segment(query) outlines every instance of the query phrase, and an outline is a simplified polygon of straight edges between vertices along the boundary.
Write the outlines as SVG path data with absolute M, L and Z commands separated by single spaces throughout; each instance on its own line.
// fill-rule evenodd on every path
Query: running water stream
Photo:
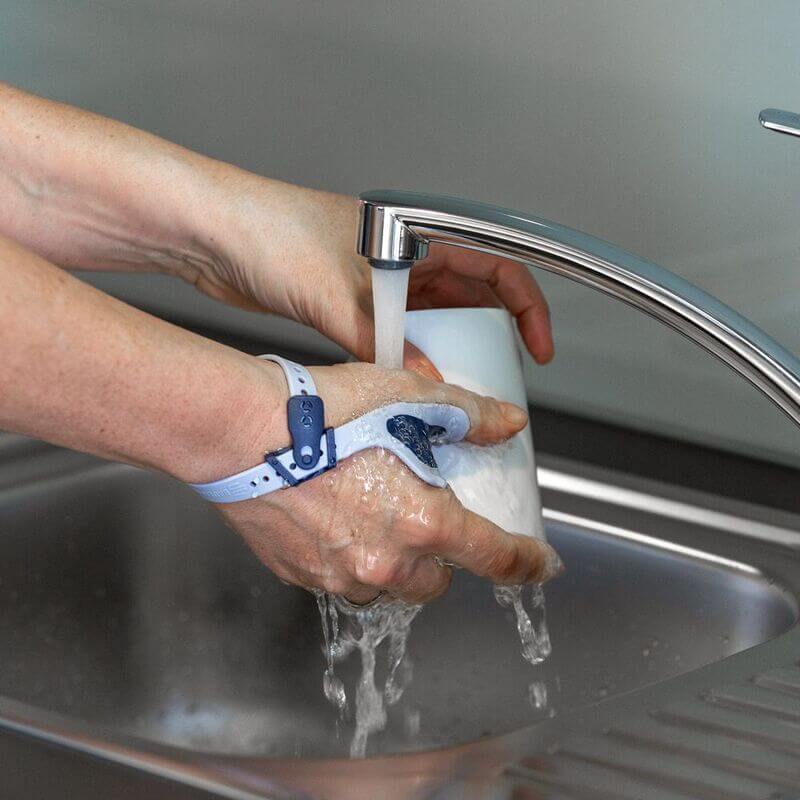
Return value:
M 403 365 L 403 354 L 405 334 L 405 317 L 410 269 L 372 269 L 373 302 L 375 327 L 375 364 L 388 369 L 401 369 Z
M 335 666 L 357 650 L 361 660 L 361 673 L 355 689 L 354 706 L 355 730 L 350 749 L 350 757 L 364 757 L 370 734 L 384 729 L 387 721 L 387 707 L 398 702 L 411 679 L 413 667 L 406 650 L 411 623 L 422 609 L 422 605 L 410 605 L 397 601 L 379 602 L 372 606 L 360 608 L 337 596 L 317 590 L 316 594 L 323 630 L 326 663 L 323 679 L 325 697 L 336 707 L 342 720 L 348 712 L 347 692 L 342 681 L 335 673 Z M 375 329 L 376 365 L 392 369 L 402 368 L 405 331 L 405 310 L 410 270 L 372 269 Z M 541 663 L 550 654 L 551 648 L 545 617 L 544 595 L 541 586 L 494 586 L 496 602 L 515 612 L 523 656 L 532 666 Z M 386 681 L 380 689 L 375 678 L 378 649 L 388 639 Z M 525 606 L 525 592 L 530 592 L 530 613 Z

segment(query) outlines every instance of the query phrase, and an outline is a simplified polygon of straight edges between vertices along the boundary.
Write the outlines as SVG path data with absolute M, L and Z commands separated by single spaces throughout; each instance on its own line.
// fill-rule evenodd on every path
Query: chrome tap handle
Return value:
M 800 137 L 800 115 L 792 112 L 773 108 L 769 108 L 761 111 L 758 118 L 761 125 L 766 129 L 794 136 Z
M 667 270 L 601 240 L 528 214 L 460 199 L 398 191 L 373 191 L 361 195 L 361 216 L 357 248 L 360 255 L 380 261 L 412 261 L 424 258 L 430 242 L 467 248 L 514 260 L 559 274 L 596 289 L 641 310 L 696 342 L 744 376 L 800 426 L 800 361 L 752 323 L 709 294 Z

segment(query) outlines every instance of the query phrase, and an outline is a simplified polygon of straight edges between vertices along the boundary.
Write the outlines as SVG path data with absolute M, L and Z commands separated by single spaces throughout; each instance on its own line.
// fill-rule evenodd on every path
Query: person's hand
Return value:
M 236 177 L 221 181 L 231 209 L 213 242 L 218 254 L 203 270 L 190 269 L 183 275 L 210 296 L 248 309 L 271 311 L 307 324 L 331 338 L 361 361 L 374 360 L 374 329 L 372 312 L 371 269 L 365 259 L 356 255 L 357 203 L 353 198 L 290 186 L 236 171 Z M 428 256 L 411 269 L 408 309 L 446 307 L 505 306 L 516 319 L 524 344 L 539 364 L 547 363 L 554 355 L 548 306 L 538 284 L 523 264 L 451 247 L 433 245 Z M 431 363 L 415 348 L 407 344 L 405 366 L 435 377 L 440 377 Z
M 251 500 L 217 506 L 230 525 L 243 536 L 256 555 L 285 582 L 341 594 L 357 604 L 369 602 L 381 593 L 412 603 L 428 601 L 446 591 L 452 572 L 443 562 L 453 563 L 498 583 L 514 584 L 546 581 L 560 572 L 561 562 L 552 547 L 533 538 L 506 532 L 463 507 L 449 488 L 435 488 L 418 479 L 393 453 L 371 448 L 344 460 L 333 470 L 300 485 Z M 522 409 L 405 371 L 388 371 L 365 363 L 311 369 L 320 396 L 326 404 L 326 424 L 335 426 L 378 407 L 400 401 L 447 403 L 463 408 L 471 418 L 468 440 L 482 445 L 502 441 L 526 426 L 526 414 Z
M 354 198 L 302 188 L 262 177 L 200 155 L 114 121 L 24 93 L 0 82 L 0 190 L 4 203 L 0 232 L 66 269 L 158 271 L 178 275 L 212 297 L 245 308 L 276 313 L 317 329 L 363 361 L 373 361 L 374 347 L 370 266 L 355 253 L 358 207 Z M 547 304 L 527 268 L 518 263 L 450 247 L 432 247 L 429 256 L 412 268 L 408 308 L 501 305 L 515 316 L 526 347 L 540 364 L 552 359 L 553 348 Z M 434 365 L 409 346 L 405 365 L 438 378 Z

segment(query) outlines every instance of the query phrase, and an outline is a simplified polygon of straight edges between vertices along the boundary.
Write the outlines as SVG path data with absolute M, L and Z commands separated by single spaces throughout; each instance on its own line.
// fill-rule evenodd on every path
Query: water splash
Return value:
M 326 667 L 323 677 L 323 689 L 328 700 L 337 707 L 342 718 L 346 715 L 348 708 L 346 691 L 343 682 L 335 673 L 335 665 L 343 661 L 355 650 L 359 651 L 361 662 L 361 672 L 355 687 L 354 702 L 355 729 L 350 748 L 351 757 L 365 757 L 369 735 L 384 729 L 387 721 L 386 708 L 398 702 L 411 679 L 413 668 L 407 653 L 407 644 L 411 623 L 421 609 L 422 605 L 409 605 L 396 601 L 379 603 L 366 608 L 357 608 L 342 598 L 315 590 L 324 634 Z M 375 678 L 379 649 L 387 639 L 386 655 L 387 663 L 387 676 L 382 689 L 377 686 Z
M 386 708 L 399 701 L 412 676 L 412 665 L 406 651 L 411 624 L 423 606 L 405 604 L 397 601 L 385 602 L 366 608 L 355 607 L 343 598 L 315 590 L 323 629 L 326 666 L 323 676 L 323 689 L 326 697 L 337 709 L 342 720 L 348 713 L 347 692 L 334 667 L 358 649 L 361 659 L 361 672 L 355 688 L 355 730 L 350 749 L 350 757 L 365 757 L 369 735 L 385 728 L 387 720 Z M 376 365 L 390 369 L 402 369 L 409 269 L 391 270 L 372 269 L 372 280 L 375 330 Z M 550 653 L 551 647 L 545 619 L 544 594 L 539 585 L 530 588 L 530 612 L 524 607 L 525 586 L 496 586 L 494 590 L 497 602 L 514 610 L 524 658 L 532 665 L 540 664 Z M 503 444 L 491 448 L 479 448 L 487 462 L 487 477 L 484 488 L 501 479 Z M 378 649 L 387 639 L 387 678 L 380 691 L 375 680 Z M 530 698 L 535 708 L 547 707 L 547 692 L 544 683 L 533 682 Z M 420 713 L 414 709 L 406 714 L 406 731 L 411 736 L 419 735 Z M 519 497 L 509 497 L 508 510 L 518 515 Z
M 349 754 L 354 758 L 365 757 L 370 735 L 386 728 L 387 708 L 397 703 L 412 679 L 413 665 L 407 654 L 407 644 L 412 622 L 422 609 L 422 605 L 410 605 L 397 601 L 382 602 L 366 608 L 356 607 L 343 598 L 315 590 L 322 625 L 326 665 L 323 675 L 323 690 L 326 698 L 337 709 L 341 720 L 353 714 L 355 726 Z M 545 616 L 544 594 L 542 588 L 535 586 L 494 586 L 495 598 L 500 605 L 514 610 L 524 659 L 533 666 L 540 664 L 550 655 L 551 647 Z M 354 688 L 354 710 L 348 707 L 347 691 L 343 682 L 336 672 L 336 665 L 342 663 L 355 651 L 359 652 L 361 664 L 360 675 Z M 529 702 L 535 711 L 548 708 L 547 687 L 542 681 L 533 681 L 529 687 Z M 376 670 L 381 650 L 386 653 L 386 678 L 382 688 L 376 684 Z M 419 711 L 414 711 L 406 726 L 408 735 L 417 736 L 420 724 Z M 526 609 L 526 589 L 530 600 Z
M 323 689 L 326 699 L 338 709 L 340 719 L 344 717 L 347 705 L 346 693 L 343 682 L 336 676 L 333 665 L 343 657 L 343 649 L 339 634 L 338 610 L 330 595 L 320 590 L 314 590 L 321 619 L 324 641 L 324 651 L 326 658 L 326 667 L 323 674 Z
M 551 654 L 552 648 L 546 622 L 545 601 L 543 589 L 540 585 L 519 585 L 507 586 L 495 585 L 494 590 L 495 599 L 501 606 L 513 609 L 516 616 L 517 628 L 522 648 L 522 657 L 533 666 L 540 664 Z M 530 589 L 530 612 L 525 607 L 525 589 Z
M 438 449 L 437 458 L 441 468 L 460 501 L 468 508 L 492 507 L 492 498 L 503 497 L 503 503 L 498 505 L 493 521 L 507 530 L 514 530 L 520 520 L 536 518 L 539 512 L 530 506 L 531 499 L 509 491 L 507 479 L 511 441 L 486 447 L 463 442 Z M 546 622 L 544 593 L 541 586 L 532 586 L 529 591 L 530 609 L 526 609 L 526 585 L 502 586 L 494 586 L 495 598 L 500 605 L 514 610 L 524 658 L 533 665 L 539 664 L 549 656 L 552 650 Z

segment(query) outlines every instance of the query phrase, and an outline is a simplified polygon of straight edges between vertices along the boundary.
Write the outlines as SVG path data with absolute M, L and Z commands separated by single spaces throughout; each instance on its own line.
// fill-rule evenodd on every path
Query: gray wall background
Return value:
M 800 111 L 800 6 L 795 2 L 516 0 L 512 2 L 344 0 L 334 2 L 165 0 L 87 2 L 0 0 L 0 76 L 34 91 L 104 113 L 245 168 L 282 179 L 353 194 L 368 188 L 393 187 L 460 195 L 524 209 L 610 240 L 677 272 L 746 314 L 795 353 L 800 353 L 800 142 L 760 130 L 756 112 L 769 105 Z M 711 358 L 642 315 L 564 280 L 542 275 L 556 327 L 557 360 L 546 368 L 528 367 L 529 390 L 535 402 L 800 465 L 800 435 L 765 400 Z M 99 276 L 98 285 L 151 307 L 332 352 L 332 346 L 299 326 L 223 309 L 175 282 L 144 276 Z

